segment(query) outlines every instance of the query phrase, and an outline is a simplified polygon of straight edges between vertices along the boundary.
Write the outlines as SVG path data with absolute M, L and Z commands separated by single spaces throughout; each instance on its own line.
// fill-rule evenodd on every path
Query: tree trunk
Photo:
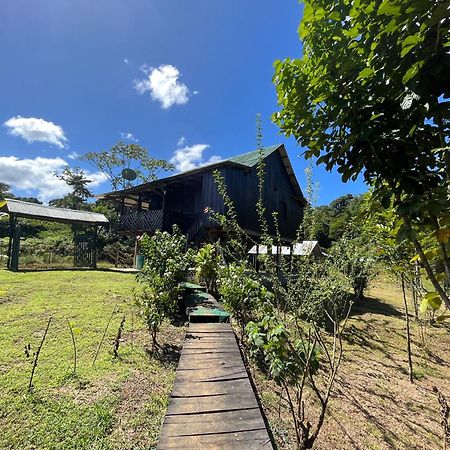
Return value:
M 432 268 L 427 258 L 424 253 L 421 245 L 417 239 L 414 239 L 413 242 L 416 250 L 424 267 L 431 282 L 436 291 L 446 306 L 450 309 L 450 299 L 445 292 L 442 287 L 437 280 Z

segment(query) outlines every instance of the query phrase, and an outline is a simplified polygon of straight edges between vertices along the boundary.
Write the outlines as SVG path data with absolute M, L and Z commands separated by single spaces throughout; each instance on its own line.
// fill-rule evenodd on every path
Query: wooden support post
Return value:
M 19 267 L 19 263 L 20 243 L 20 225 L 15 224 L 14 234 L 13 238 L 12 247 L 12 253 L 10 265 L 10 270 L 14 271 L 18 271 Z
M 92 268 L 96 269 L 97 267 L 97 254 L 98 250 L 97 246 L 98 238 L 98 226 L 96 225 L 94 230 L 93 243 L 93 247 L 92 252 L 93 250 L 92 261 Z
M 257 273 L 259 273 L 259 244 L 260 243 L 256 244 L 256 255 L 255 268 Z
M 10 214 L 9 221 L 9 238 L 8 249 L 7 256 L 8 254 L 7 266 L 8 270 L 10 268 L 11 264 L 12 249 L 14 233 L 15 223 L 15 218 L 13 214 Z
M 138 246 L 138 237 L 136 234 L 135 239 L 134 255 L 133 262 L 133 268 L 136 269 L 137 269 L 137 264 Z

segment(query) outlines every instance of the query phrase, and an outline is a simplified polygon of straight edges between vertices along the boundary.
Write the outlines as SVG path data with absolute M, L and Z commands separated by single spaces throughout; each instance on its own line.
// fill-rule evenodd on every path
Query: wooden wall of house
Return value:
M 277 151 L 269 155 L 265 160 L 264 204 L 266 208 L 269 224 L 273 224 L 271 217 L 273 210 L 278 212 L 280 232 L 283 237 L 294 239 L 299 225 L 303 216 L 303 209 L 298 200 L 279 152 Z M 239 220 L 242 227 L 254 231 L 260 231 L 256 209 L 256 204 L 258 200 L 258 179 L 256 167 L 244 169 L 229 167 L 225 169 L 225 178 L 229 193 L 235 204 Z M 274 232 L 273 227 L 270 232 Z
M 178 185 L 174 188 L 167 188 L 165 207 L 166 210 L 180 213 L 190 215 L 198 214 L 202 209 L 202 183 L 201 180 L 196 183 L 189 183 Z
M 219 194 L 212 172 L 205 172 L 203 175 L 203 185 L 202 204 L 202 208 L 201 212 L 204 213 L 205 208 L 221 213 L 225 212 L 224 211 L 224 202 L 222 196 Z M 224 177 L 224 170 L 223 168 L 218 170 Z M 205 224 L 207 226 L 212 224 L 206 221 Z

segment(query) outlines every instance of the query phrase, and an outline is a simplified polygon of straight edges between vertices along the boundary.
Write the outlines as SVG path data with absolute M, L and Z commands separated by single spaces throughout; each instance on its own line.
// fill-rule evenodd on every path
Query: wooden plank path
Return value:
M 214 323 L 191 323 L 187 331 L 173 389 L 158 444 L 157 449 L 209 449 L 240 450 L 273 449 L 261 412 L 247 374 L 234 334 L 230 324 Z
M 210 294 L 206 292 L 206 288 L 192 283 L 181 283 L 181 287 L 184 289 L 183 300 L 186 308 L 186 312 L 189 322 L 194 322 L 199 321 L 203 322 L 207 321 L 220 322 L 228 322 L 229 320 L 230 314 L 224 310 L 220 302 L 219 302 Z

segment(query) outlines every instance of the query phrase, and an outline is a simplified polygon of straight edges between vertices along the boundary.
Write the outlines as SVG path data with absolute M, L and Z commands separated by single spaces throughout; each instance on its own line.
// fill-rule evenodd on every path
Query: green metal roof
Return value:
M 265 147 L 233 157 L 227 159 L 220 162 L 226 162 L 228 161 L 243 165 L 250 167 L 257 165 L 261 158 L 264 159 L 279 148 L 281 145 L 274 145 L 276 146 Z

